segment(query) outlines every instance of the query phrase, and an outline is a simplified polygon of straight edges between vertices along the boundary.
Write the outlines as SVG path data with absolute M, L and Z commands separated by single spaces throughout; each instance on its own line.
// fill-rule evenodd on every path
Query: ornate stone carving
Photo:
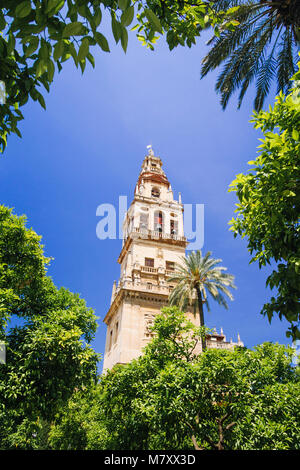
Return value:
M 150 339 L 152 338 L 154 334 L 153 333 L 150 329 L 154 324 L 155 316 L 155 314 L 149 313 L 145 313 L 144 316 L 144 326 L 145 324 L 144 331 L 144 337 L 148 339 Z

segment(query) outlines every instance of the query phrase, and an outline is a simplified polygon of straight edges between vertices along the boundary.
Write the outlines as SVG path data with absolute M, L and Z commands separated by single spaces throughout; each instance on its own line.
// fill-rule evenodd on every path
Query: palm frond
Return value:
M 235 288 L 234 281 L 234 276 L 226 272 L 225 266 L 217 266 L 223 261 L 220 259 L 215 259 L 211 257 L 211 252 L 207 252 L 204 256 L 200 250 L 199 250 L 190 252 L 188 256 L 182 258 L 182 264 L 177 264 L 173 275 L 168 280 L 168 282 L 175 282 L 176 284 L 169 296 L 169 301 L 171 305 L 176 305 L 180 308 L 185 310 L 189 306 L 195 306 L 197 299 L 196 295 L 197 289 L 201 292 L 201 300 L 206 306 L 208 310 L 210 309 L 207 297 L 207 292 L 211 295 L 213 299 L 226 308 L 228 308 L 224 295 L 232 300 L 233 298 L 229 288 Z
M 269 23 L 265 22 L 263 25 L 256 29 L 254 33 L 249 37 L 247 41 L 232 54 L 227 62 L 223 71 L 218 78 L 216 85 L 216 91 L 221 93 L 221 102 L 223 109 L 227 106 L 229 99 L 233 93 L 242 83 L 246 74 L 249 69 L 257 64 L 261 56 L 266 45 L 271 40 L 272 29 Z
M 285 94 L 290 87 L 290 79 L 292 75 L 296 72 L 295 62 L 293 59 L 293 48 L 294 50 L 292 32 L 290 29 L 286 29 L 283 34 L 281 44 L 279 45 L 277 75 L 277 94 L 281 89 Z
M 256 86 L 256 96 L 254 102 L 254 106 L 257 111 L 261 109 L 263 105 L 265 99 L 270 89 L 271 83 L 276 71 L 277 61 L 275 57 L 274 58 L 274 53 L 276 49 L 277 41 L 280 36 L 280 30 L 277 37 L 277 38 L 268 57 L 267 58 L 263 57 L 262 58 Z
M 258 4 L 257 0 L 249 0 L 245 2 L 245 0 L 214 0 L 213 3 L 213 7 L 215 11 L 226 11 L 230 8 L 238 6 L 245 6 L 245 4 L 250 7 L 251 6 L 259 6 L 261 9 L 261 5 Z
M 238 105 L 239 109 L 250 85 L 256 78 L 256 95 L 254 105 L 257 110 L 261 109 L 265 98 L 269 92 L 273 81 L 277 79 L 277 91 L 282 89 L 285 93 L 290 85 L 290 78 L 295 71 L 298 57 L 294 58 L 294 50 L 300 40 L 295 32 L 299 27 L 299 15 L 300 7 L 296 0 L 290 0 L 289 9 L 280 7 L 280 3 L 254 0 L 216 0 L 212 6 L 217 12 L 235 6 L 240 6 L 234 14 L 234 19 L 238 20 L 240 24 L 232 31 L 228 30 L 223 31 L 219 37 L 213 38 L 207 43 L 212 47 L 202 61 L 201 74 L 201 79 L 209 72 L 224 64 L 223 69 L 218 77 L 215 89 L 221 96 L 221 104 L 224 110 L 234 92 L 239 88 Z M 280 46 L 273 49 L 270 55 L 268 51 L 279 40 L 281 40 Z

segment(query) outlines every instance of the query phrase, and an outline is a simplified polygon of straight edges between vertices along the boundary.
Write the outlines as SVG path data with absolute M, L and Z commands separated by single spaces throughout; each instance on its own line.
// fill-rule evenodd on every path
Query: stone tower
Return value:
M 141 354 L 143 348 L 151 338 L 151 332 L 149 328 L 153 323 L 155 315 L 159 313 L 162 307 L 168 305 L 168 297 L 172 286 L 167 282 L 168 276 L 172 275 L 176 264 L 184 255 L 188 243 L 184 235 L 183 218 L 183 205 L 179 193 L 179 201 L 175 200 L 171 186 L 162 168 L 162 160 L 154 154 L 150 145 L 148 152 L 143 162 L 142 167 L 135 189 L 133 200 L 126 214 L 123 226 L 123 245 L 118 260 L 121 267 L 119 283 L 114 282 L 110 307 L 104 319 L 107 326 L 107 331 L 103 370 L 109 369 L 117 363 L 127 363 Z M 225 343 L 225 337 L 221 331 L 221 335 L 213 334 L 207 339 L 207 348 L 212 343 L 212 347 L 233 347 L 234 343 Z M 192 321 L 194 315 L 187 313 Z

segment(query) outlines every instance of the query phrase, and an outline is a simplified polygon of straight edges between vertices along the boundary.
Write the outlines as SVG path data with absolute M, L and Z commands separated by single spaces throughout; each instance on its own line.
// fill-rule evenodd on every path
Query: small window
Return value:
M 160 211 L 156 211 L 154 215 L 154 231 L 162 233 L 163 231 L 163 224 L 164 226 L 163 217 L 163 213 Z
M 166 261 L 166 270 L 170 271 L 174 271 L 175 269 L 175 263 L 170 261 Z
M 140 229 L 143 230 L 147 230 L 148 228 L 148 214 L 141 214 L 140 217 Z
M 154 187 L 151 192 L 152 197 L 159 198 L 160 194 L 160 192 L 158 188 Z
M 109 345 L 108 349 L 110 350 L 112 346 L 113 334 L 113 330 L 110 331 L 109 341 Z
M 177 235 L 178 233 L 178 222 L 176 220 L 172 220 L 171 218 L 170 223 L 170 231 L 171 235 Z
M 145 258 L 145 266 L 150 267 L 154 267 L 154 259 L 150 258 Z

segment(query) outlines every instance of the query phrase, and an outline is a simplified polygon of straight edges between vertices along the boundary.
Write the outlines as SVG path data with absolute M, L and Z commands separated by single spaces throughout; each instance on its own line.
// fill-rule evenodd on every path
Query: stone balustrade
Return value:
M 233 347 L 237 345 L 236 343 L 224 341 L 216 341 L 206 340 L 206 345 L 207 349 L 233 349 Z
M 127 280 L 125 281 L 121 281 L 117 287 L 115 295 L 117 295 L 117 294 L 121 288 L 126 289 L 134 289 L 135 291 L 146 292 L 152 292 L 158 294 L 169 295 L 169 294 L 172 289 L 173 288 L 167 285 L 163 286 L 164 285 L 157 285 L 149 282 L 131 281 Z
M 158 272 L 158 268 L 156 268 L 148 266 L 141 266 L 141 271 L 144 272 L 148 273 L 152 273 L 156 274 Z
M 186 237 L 178 236 L 177 234 L 165 233 L 153 230 L 143 229 L 145 228 L 141 229 L 138 227 L 133 227 L 131 231 L 129 232 L 127 237 L 133 237 L 131 238 L 137 237 L 147 239 L 147 238 L 152 239 L 157 239 L 170 240 L 181 241 L 186 242 Z

